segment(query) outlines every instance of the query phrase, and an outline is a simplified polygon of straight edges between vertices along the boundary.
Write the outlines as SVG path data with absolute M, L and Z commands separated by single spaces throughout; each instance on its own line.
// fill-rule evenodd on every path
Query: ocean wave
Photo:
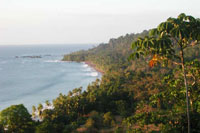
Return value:
M 44 62 L 53 63 L 63 62 L 64 61 L 58 60 L 47 60 Z
M 92 69 L 88 67 L 88 68 L 82 70 L 88 72 L 92 71 Z
M 92 73 L 87 73 L 88 76 L 97 77 L 98 76 L 98 72 L 90 72 Z
M 85 68 L 89 66 L 86 64 L 81 65 Z

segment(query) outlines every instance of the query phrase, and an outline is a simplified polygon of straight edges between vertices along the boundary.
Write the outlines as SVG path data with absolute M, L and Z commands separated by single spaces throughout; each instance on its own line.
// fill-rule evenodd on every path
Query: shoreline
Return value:
M 84 63 L 91 67 L 95 70 L 103 75 L 104 75 L 105 72 L 102 70 L 98 68 L 97 67 L 95 64 L 89 61 L 83 61 Z
M 61 61 L 68 62 L 77 62 L 81 63 L 81 62 L 86 64 L 90 67 L 92 68 L 99 73 L 101 73 L 103 76 L 105 73 L 106 72 L 101 69 L 97 68 L 97 65 L 93 63 L 90 61 L 67 61 L 63 60 Z

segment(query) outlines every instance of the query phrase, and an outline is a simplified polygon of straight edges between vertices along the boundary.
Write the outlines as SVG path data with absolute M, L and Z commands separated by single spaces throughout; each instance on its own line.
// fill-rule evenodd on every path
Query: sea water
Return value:
M 87 88 L 88 84 L 94 81 L 98 78 L 101 78 L 101 74 L 96 71 L 92 68 L 87 65 L 87 64 L 75 62 L 65 62 L 61 61 L 63 55 L 69 53 L 80 50 L 85 50 L 93 47 L 96 45 L 22 45 L 14 46 L 7 45 L 9 46 L 0 46 L 0 110 L 4 109 L 11 105 L 24 104 L 30 112 L 33 105 L 37 106 L 39 103 L 43 103 L 47 100 L 52 100 L 56 98 L 60 94 L 58 93 L 67 94 L 71 90 L 75 88 L 83 87 L 83 90 Z

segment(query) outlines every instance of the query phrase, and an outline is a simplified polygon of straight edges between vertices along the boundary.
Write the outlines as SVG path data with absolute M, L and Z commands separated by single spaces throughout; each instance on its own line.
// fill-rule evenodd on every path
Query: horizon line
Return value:
M 31 45 L 91 45 L 89 44 L 94 45 L 105 43 L 103 42 L 101 43 L 27 43 L 19 44 L 21 43 L 15 44 L 0 44 L 0 46 L 11 46 L 24 45 L 28 45 L 26 46 Z

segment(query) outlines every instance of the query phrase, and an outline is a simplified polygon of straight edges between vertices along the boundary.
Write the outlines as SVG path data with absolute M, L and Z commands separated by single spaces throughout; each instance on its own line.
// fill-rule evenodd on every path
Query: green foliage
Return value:
M 9 132 L 34 132 L 34 123 L 31 118 L 31 116 L 28 112 L 26 108 L 21 104 L 19 105 L 13 105 L 5 109 L 0 112 L 0 124 L 3 129 Z
M 85 126 L 88 128 L 93 128 L 95 123 L 95 121 L 91 118 L 89 118 L 86 122 Z
M 184 80 L 182 72 L 182 67 L 180 67 L 180 50 L 179 46 L 175 46 L 177 43 L 176 39 L 180 39 L 178 34 L 183 37 L 179 43 L 184 48 L 185 67 L 190 97 L 191 109 L 191 132 L 199 132 L 200 122 L 200 96 L 199 98 L 200 90 L 200 48 L 195 40 L 199 38 L 199 20 L 192 17 L 181 14 L 177 19 L 173 18 L 169 18 L 166 22 L 161 23 L 157 28 L 150 31 L 145 31 L 140 34 L 128 34 L 115 39 L 110 39 L 109 43 L 100 45 L 94 48 L 84 51 L 80 51 L 64 56 L 63 60 L 70 61 L 87 61 L 96 65 L 96 67 L 105 72 L 100 80 L 98 79 L 90 84 L 84 92 L 81 88 L 75 88 L 66 95 L 60 94 L 52 103 L 53 109 L 45 109 L 42 104 L 33 107 L 33 117 L 39 113 L 40 121 L 34 122 L 31 119 L 29 114 L 23 115 L 19 115 L 20 111 L 16 114 L 8 109 L 6 109 L 2 115 L 4 116 L 11 115 L 22 121 L 24 126 L 18 126 L 19 121 L 10 121 L 14 127 L 19 127 L 16 131 L 23 132 L 22 130 L 30 132 L 34 131 L 24 128 L 30 126 L 35 129 L 35 132 L 41 133 L 66 132 L 139 132 L 183 132 L 187 130 L 187 125 L 185 99 Z M 0 117 L 0 130 L 6 127 L 4 123 L 8 117 Z M 151 68 L 146 65 L 153 56 L 153 63 L 158 64 Z M 135 59 L 130 63 L 127 59 L 133 51 L 131 58 L 136 57 L 140 57 L 139 59 Z M 51 106 L 51 102 L 46 101 L 46 106 Z M 190 28 L 198 27 L 193 32 Z M 132 46 L 132 50 L 130 44 L 135 41 Z M 160 66 L 163 62 L 166 66 Z M 154 36 L 147 36 L 148 33 Z M 175 66 L 174 62 L 179 64 Z M 191 43 L 192 47 L 189 47 Z
M 43 121 L 43 122 L 39 124 L 36 128 L 36 133 L 55 133 L 56 132 L 54 126 L 51 122 L 47 121 Z
M 156 29 L 152 29 L 149 34 L 151 36 L 147 36 L 143 38 L 138 38 L 137 41 L 133 42 L 132 47 L 133 51 L 134 51 L 131 56 L 131 58 L 150 55 L 157 55 L 163 57 L 162 59 L 170 59 L 179 57 L 179 56 L 175 50 L 176 45 L 182 49 L 184 49 L 191 45 L 195 45 L 198 44 L 199 40 L 200 30 L 200 20 L 196 19 L 191 16 L 186 16 L 185 14 L 181 14 L 176 18 L 168 18 L 167 21 L 161 23 Z
M 177 110 L 181 113 L 180 107 L 182 106 L 183 102 L 182 100 L 182 104 L 181 104 L 177 102 L 184 96 L 184 93 L 180 93 L 180 92 L 184 92 L 182 88 L 181 91 L 177 90 L 174 91 L 172 88 L 178 84 L 182 87 L 182 84 L 180 84 L 184 82 L 186 96 L 188 125 L 188 132 L 190 133 L 190 107 L 191 101 L 189 98 L 189 94 L 192 96 L 188 86 L 188 80 L 186 75 L 185 60 L 185 53 L 184 49 L 188 48 L 189 46 L 193 46 L 198 44 L 200 40 L 199 41 L 200 31 L 200 21 L 191 16 L 186 16 L 186 15 L 182 13 L 176 18 L 168 18 L 167 21 L 161 23 L 157 28 L 150 31 L 150 36 L 145 36 L 147 37 L 137 39 L 137 41 L 133 42 L 132 46 L 133 52 L 130 58 L 134 59 L 135 57 L 139 58 L 141 56 L 145 56 L 149 55 L 153 56 L 153 57 L 149 63 L 149 66 L 152 67 L 159 62 L 164 61 L 164 64 L 167 64 L 168 60 L 170 60 L 176 64 L 181 65 L 183 74 L 183 80 L 179 79 L 176 79 L 167 87 L 171 89 L 170 90 L 168 96 L 172 97 L 175 99 L 170 99 L 170 104 L 173 102 L 177 103 L 176 112 Z M 160 97 L 156 97 L 158 98 L 160 103 Z M 164 93 L 165 97 L 168 94 Z M 163 94 L 158 95 L 163 97 Z
M 51 104 L 47 99 L 45 102 L 46 106 L 51 106 Z
M 127 102 L 123 100 L 119 100 L 115 102 L 117 109 L 117 113 L 122 116 L 124 117 L 128 116 L 130 111 L 127 107 L 128 107 Z
M 36 110 L 37 110 L 35 106 L 32 106 L 32 114 L 33 118 L 36 118 Z
M 4 128 L 2 124 L 0 124 L 0 133 L 3 133 L 4 132 Z
M 131 42 L 137 39 L 137 37 L 142 37 L 148 34 L 148 31 L 143 31 L 142 33 L 138 34 L 128 34 L 124 36 L 122 36 L 116 39 L 110 39 L 109 43 L 105 44 L 101 44 L 98 46 L 94 48 L 90 49 L 86 51 L 80 51 L 69 54 L 64 56 L 63 60 L 66 61 L 79 61 L 77 62 L 84 61 L 88 61 L 94 64 L 95 64 L 95 66 L 101 70 L 105 71 L 104 72 L 117 70 L 118 71 L 121 69 L 125 69 L 129 64 L 130 66 L 130 62 L 127 61 L 128 58 L 131 53 L 131 48 L 130 46 Z
M 79 124 L 78 126 L 77 122 L 73 122 L 70 124 L 65 126 L 63 132 L 64 133 L 74 132 L 73 131 L 73 130 L 78 128 Z
M 104 114 L 103 119 L 104 117 L 103 123 L 107 126 L 111 126 L 113 121 L 113 117 L 111 112 L 108 112 Z

